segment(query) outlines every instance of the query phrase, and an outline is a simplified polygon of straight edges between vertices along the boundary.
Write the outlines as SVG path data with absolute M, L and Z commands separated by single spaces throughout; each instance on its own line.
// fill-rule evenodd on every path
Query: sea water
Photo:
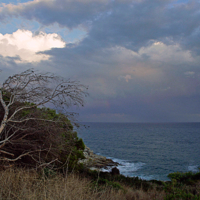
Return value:
M 154 179 L 159 180 L 168 180 L 167 174 L 179 171 L 182 172 L 191 171 L 196 172 L 200 166 L 200 123 L 83 123 L 88 128 L 80 128 L 78 131 L 78 136 L 82 138 L 86 145 L 94 151 L 94 153 L 102 155 L 112 159 L 120 164 L 118 167 L 121 174 L 132 177 L 136 176 L 143 179 L 148 180 Z

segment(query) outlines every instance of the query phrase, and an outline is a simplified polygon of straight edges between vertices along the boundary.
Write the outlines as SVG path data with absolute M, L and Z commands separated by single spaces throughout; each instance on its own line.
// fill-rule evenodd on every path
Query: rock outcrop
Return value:
M 115 162 L 112 160 L 100 155 L 94 154 L 92 150 L 88 147 L 85 147 L 85 151 L 84 149 L 83 153 L 85 157 L 85 159 L 82 159 L 77 162 L 80 163 L 81 163 L 86 167 L 92 170 L 98 170 L 107 169 L 118 166 L 120 164 L 116 162 Z
M 113 168 L 112 169 L 110 173 L 112 175 L 119 175 L 120 173 L 119 169 L 115 167 Z

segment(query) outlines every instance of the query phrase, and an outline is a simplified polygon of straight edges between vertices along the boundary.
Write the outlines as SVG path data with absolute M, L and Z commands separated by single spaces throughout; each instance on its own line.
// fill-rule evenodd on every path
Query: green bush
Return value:
M 77 140 L 75 145 L 77 148 L 78 149 L 84 150 L 85 149 L 85 145 L 82 139 L 83 138 L 78 138 L 77 136 Z
M 171 173 L 168 175 L 168 179 L 169 177 L 172 181 L 175 180 L 178 182 L 181 182 L 185 184 L 191 184 L 198 180 L 200 180 L 200 172 L 195 173 L 190 171 L 188 172 L 184 172 L 186 173 L 181 172 L 177 172 Z
M 176 172 L 168 175 L 168 177 L 172 180 L 170 181 L 165 183 L 165 188 L 166 196 L 165 200 L 200 200 L 200 196 L 199 191 L 198 192 L 196 186 L 200 179 L 200 172 L 195 173 L 193 172 L 184 172 L 186 173 L 180 172 Z
M 170 183 L 166 184 L 165 189 L 166 195 L 165 200 L 200 200 L 200 196 L 197 194 L 193 194 L 191 188 L 187 188 L 185 185 L 181 184 L 182 185 L 178 184 L 175 180 L 173 181 L 171 182 L 173 183 Z
M 99 184 L 103 184 L 107 186 L 109 186 L 117 190 L 122 189 L 124 188 L 118 183 L 113 181 L 106 180 L 108 179 L 99 178 L 98 182 L 96 183 Z
M 21 120 L 30 118 L 33 120 L 26 120 L 23 122 L 15 125 L 15 127 L 11 128 L 9 133 L 11 136 L 14 131 L 15 133 L 15 137 L 12 137 L 10 142 L 6 143 L 1 150 L 12 153 L 17 157 L 25 152 L 31 152 L 29 155 L 25 156 L 18 160 L 17 159 L 16 165 L 27 167 L 32 167 L 36 168 L 43 163 L 48 163 L 55 160 L 51 165 L 41 165 L 47 167 L 54 169 L 68 168 L 70 170 L 77 168 L 81 169 L 83 167 L 81 165 L 77 165 L 78 160 L 84 158 L 83 151 L 85 147 L 83 140 L 77 136 L 77 132 L 73 131 L 73 126 L 69 119 L 63 114 L 56 113 L 56 111 L 52 109 L 48 108 L 41 108 L 34 107 L 22 110 L 16 115 L 15 120 Z M 22 103 L 16 101 L 10 111 L 10 115 L 16 110 L 14 109 L 24 106 L 24 104 L 28 106 L 32 106 L 36 105 L 28 102 Z M 3 107 L 0 106 L 0 120 L 2 117 L 3 111 Z M 8 127 L 9 130 L 9 124 Z
M 52 170 L 48 168 L 43 168 L 45 169 L 42 169 L 41 173 L 41 177 L 48 178 L 52 178 L 56 176 L 57 175 L 56 171 Z

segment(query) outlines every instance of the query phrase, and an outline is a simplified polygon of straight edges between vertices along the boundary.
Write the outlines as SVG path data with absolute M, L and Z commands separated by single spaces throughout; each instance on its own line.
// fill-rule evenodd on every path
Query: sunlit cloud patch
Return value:
M 40 52 L 52 49 L 53 48 L 61 48 L 65 47 L 65 43 L 58 34 L 55 33 L 51 34 L 47 34 L 43 32 L 38 33 L 40 34 L 34 35 L 31 31 L 25 30 L 17 30 L 17 31 L 11 34 L 6 34 L 4 35 L 0 34 L 0 54 L 4 57 L 18 57 L 20 58 L 20 62 L 39 62 L 43 60 L 48 60 L 51 56 L 40 53 L 38 52 Z

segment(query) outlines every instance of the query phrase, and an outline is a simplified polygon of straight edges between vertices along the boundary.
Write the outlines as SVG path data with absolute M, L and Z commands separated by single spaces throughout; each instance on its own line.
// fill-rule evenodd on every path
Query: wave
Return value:
M 120 170 L 120 172 L 122 175 L 132 177 L 137 176 L 139 176 L 134 173 L 141 169 L 142 169 L 142 168 L 145 164 L 146 163 L 138 162 L 134 163 L 129 161 L 115 158 L 109 157 L 106 158 L 113 160 L 113 161 L 118 163 L 120 164 L 116 167 Z M 112 166 L 111 168 L 102 169 L 102 171 L 108 172 L 111 171 Z
M 151 180 L 155 179 L 159 180 L 160 179 L 159 175 L 147 175 L 142 173 L 142 170 L 143 168 L 146 164 L 142 162 L 133 162 L 125 160 L 115 158 L 111 157 L 106 157 L 109 159 L 114 160 L 112 161 L 116 162 L 120 164 L 116 167 L 120 170 L 120 174 L 121 174 L 128 177 L 137 177 L 144 180 Z M 102 171 L 106 172 L 110 172 L 112 168 L 111 166 L 110 168 L 102 169 Z
M 189 165 L 188 167 L 188 171 L 194 172 L 198 172 L 200 170 L 198 168 L 200 167 L 197 165 Z

